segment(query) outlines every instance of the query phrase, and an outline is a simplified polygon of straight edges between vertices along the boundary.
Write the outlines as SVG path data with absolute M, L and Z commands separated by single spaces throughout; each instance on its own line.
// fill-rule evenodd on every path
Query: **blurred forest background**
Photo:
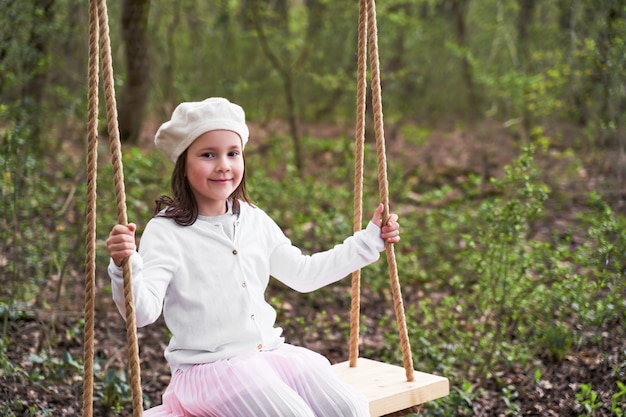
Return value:
M 401 216 L 403 239 L 396 251 L 416 369 L 450 378 L 451 395 L 422 407 L 423 415 L 547 415 L 626 416 L 626 283 L 624 272 L 626 248 L 626 4 L 621 0 L 380 0 L 377 6 L 382 83 L 392 208 Z M 246 150 L 250 194 L 285 230 L 292 240 L 308 252 L 330 247 L 351 233 L 358 1 L 317 0 L 121 0 L 108 4 L 120 130 L 123 142 L 129 217 L 141 230 L 150 217 L 155 197 L 169 192 L 170 164 L 152 148 L 152 135 L 179 102 L 221 95 L 244 106 L 253 135 Z M 82 371 L 88 27 L 88 2 L 71 0 L 0 0 L 0 414 L 4 416 L 72 416 L 81 413 Z M 111 302 L 104 241 L 116 219 L 112 177 L 107 150 L 104 103 L 101 98 L 102 145 L 99 184 L 95 415 L 130 415 L 130 394 L 127 382 L 124 324 Z M 273 283 L 268 291 L 288 341 L 315 349 L 334 362 L 347 359 L 349 281 L 302 296 Z M 384 261 L 364 270 L 361 355 L 395 363 L 401 363 Z M 157 405 L 170 376 L 161 354 L 168 338 L 162 324 L 139 330 L 145 405 Z M 377 197 L 372 129 L 369 125 L 365 209 L 374 208 Z

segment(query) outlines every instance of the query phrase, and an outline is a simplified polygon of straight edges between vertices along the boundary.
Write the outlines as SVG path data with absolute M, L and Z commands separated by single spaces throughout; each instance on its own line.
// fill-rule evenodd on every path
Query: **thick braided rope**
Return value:
M 384 203 L 383 224 L 387 222 L 389 215 L 389 199 L 384 131 L 381 92 L 376 11 L 375 0 L 368 0 L 368 22 L 372 93 L 372 100 L 376 138 L 376 143 L 378 163 L 378 176 L 380 200 Z M 393 244 L 385 244 L 390 277 L 394 307 L 398 328 L 405 372 L 408 381 L 414 381 L 413 363 L 411 353 L 399 280 Z
M 110 143 L 110 148 L 113 168 L 114 182 L 117 204 L 118 224 L 127 224 L 126 202 L 122 161 L 122 156 L 115 96 L 113 72 L 109 33 L 108 14 L 105 0 L 100 0 L 99 5 L 100 35 L 105 99 L 107 111 L 107 125 Z M 123 264 L 123 268 L 126 326 L 129 362 L 131 378 L 130 382 L 132 395 L 133 417 L 139 417 L 143 415 L 142 393 L 140 377 L 139 352 L 137 337 L 135 311 L 132 287 L 132 273 L 129 261 L 125 260 Z
M 99 63 L 98 54 L 98 16 L 96 0 L 91 0 L 89 12 L 89 50 L 88 73 L 88 102 L 87 139 L 88 143 L 87 158 L 87 200 L 86 221 L 87 225 L 85 271 L 84 344 L 83 402 L 82 417 L 93 417 L 93 387 L 94 375 L 93 371 L 94 351 L 95 294 L 96 240 L 96 210 L 97 152 L 98 130 L 98 67 Z
M 358 43 L 357 95 L 357 116 L 355 130 L 355 162 L 354 185 L 353 229 L 355 233 L 362 228 L 362 212 L 364 149 L 365 127 L 366 92 L 367 42 L 367 7 L 366 0 L 361 0 L 359 10 Z M 359 353 L 360 295 L 361 269 L 352 272 L 351 305 L 349 355 L 349 362 L 351 368 L 356 366 Z

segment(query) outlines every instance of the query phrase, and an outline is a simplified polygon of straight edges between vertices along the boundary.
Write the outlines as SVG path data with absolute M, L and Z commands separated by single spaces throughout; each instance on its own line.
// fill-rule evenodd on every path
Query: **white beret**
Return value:
M 163 123 L 155 135 L 155 145 L 174 163 L 196 138 L 209 131 L 216 130 L 229 130 L 238 134 L 242 142 L 242 149 L 246 144 L 250 135 L 245 119 L 245 112 L 240 106 L 220 97 L 212 97 L 199 102 L 185 102 L 180 104 L 175 108 L 170 121 Z

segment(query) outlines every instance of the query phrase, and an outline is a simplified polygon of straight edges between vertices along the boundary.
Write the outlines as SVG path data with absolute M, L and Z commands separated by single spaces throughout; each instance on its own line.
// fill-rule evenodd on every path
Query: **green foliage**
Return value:
M 29 144 L 33 132 L 30 126 L 23 125 L 19 119 L 21 110 L 14 110 L 19 114 L 7 116 L 18 118 L 17 122 L 3 132 L 0 144 L 0 170 L 3 174 L 0 178 L 1 209 L 3 214 L 0 224 L 0 265 L 5 284 L 0 290 L 0 301 L 9 300 L 9 304 L 25 301 L 32 302 L 44 280 L 53 274 L 59 279 L 66 271 L 66 265 L 78 247 L 78 242 L 70 244 L 69 236 L 79 233 L 82 223 L 74 217 L 72 206 L 75 202 L 74 195 L 81 193 L 81 187 L 67 181 L 75 175 L 67 167 L 56 169 L 48 174 L 38 169 L 42 163 L 52 167 L 62 162 L 60 157 L 54 164 L 49 156 L 40 156 Z M 44 238 L 51 229 L 56 232 L 48 238 Z M 48 247 L 55 247 L 56 251 L 49 251 Z
M 470 381 L 466 381 L 457 383 L 453 378 L 451 382 L 449 395 L 440 399 L 429 403 L 425 406 L 420 415 L 438 417 L 444 417 L 452 414 L 460 416 L 468 416 L 473 415 L 473 403 L 480 395 L 480 390 L 475 387 Z
M 126 374 L 124 369 L 109 368 L 103 378 L 96 382 L 95 386 L 95 390 L 102 406 L 106 409 L 118 413 L 123 410 L 125 406 L 127 406 L 131 397 L 131 391 L 126 379 Z
M 582 406 L 584 410 L 583 416 L 592 416 L 595 410 L 602 407 L 602 402 L 599 400 L 597 392 L 593 390 L 591 384 L 586 384 L 584 383 L 580 385 L 579 391 L 576 394 L 576 402 Z
M 560 362 L 564 359 L 571 349 L 573 342 L 573 338 L 571 329 L 561 323 L 551 323 L 544 331 L 539 340 L 540 346 L 544 347 L 553 361 Z
M 515 390 L 515 386 L 509 386 L 502 388 L 502 400 L 505 404 L 505 415 L 511 415 L 509 416 L 519 415 L 520 409 L 519 405 L 515 401 L 519 395 Z
M 0 341 L 0 377 L 15 377 L 20 384 L 27 380 L 30 386 L 42 386 L 47 390 L 56 383 L 71 384 L 76 376 L 82 374 L 82 364 L 79 359 L 75 358 L 68 352 L 63 353 L 50 350 L 49 353 L 31 354 L 28 359 L 29 369 L 22 368 L 21 364 L 13 364 L 5 353 L 9 343 L 9 339 Z M 18 399 L 9 402 L 0 404 L 0 414 L 7 417 L 16 416 L 23 416 L 44 417 L 53 415 L 53 410 L 46 408 L 42 408 L 40 403 L 36 402 L 32 406 Z M 62 353 L 62 358 L 56 355 Z
M 128 221 L 136 223 L 141 231 L 153 214 L 156 198 L 163 194 L 171 195 L 170 184 L 171 172 L 173 165 L 159 152 L 155 150 L 147 153 L 136 147 L 130 147 L 122 149 L 123 170 Z M 97 227 L 99 236 L 107 236 L 112 226 L 118 223 L 114 178 L 112 164 L 103 164 L 99 169 L 97 186 L 98 192 L 98 208 Z
M 475 306 L 474 310 L 481 324 L 476 327 L 477 331 L 474 343 L 484 344 L 482 349 L 496 356 L 507 347 L 505 341 L 512 331 L 517 336 L 519 331 L 524 332 L 529 323 L 525 322 L 528 308 L 532 308 L 534 300 L 529 297 L 537 287 L 534 277 L 528 273 L 532 266 L 533 258 L 529 253 L 527 245 L 530 223 L 541 213 L 543 201 L 547 198 L 547 188 L 538 182 L 538 172 L 533 165 L 531 149 L 526 149 L 524 154 L 506 170 L 506 177 L 502 180 L 494 180 L 493 184 L 506 196 L 502 199 L 498 198 L 484 203 L 478 208 L 478 218 L 481 223 L 475 232 L 475 237 L 467 236 L 468 246 L 477 250 L 473 255 L 474 269 L 479 276 L 474 289 L 475 298 L 470 296 L 469 304 Z M 478 372 L 491 368 L 493 359 L 489 356 Z
M 611 398 L 611 409 L 612 415 L 619 417 L 626 415 L 626 408 L 625 410 L 626 402 L 626 384 L 618 380 L 616 384 L 618 388 L 617 392 L 614 393 Z
M 623 331 L 617 323 L 624 320 L 624 296 L 626 289 L 621 272 L 623 268 L 621 260 L 625 249 L 624 218 L 615 214 L 596 194 L 592 194 L 587 210 L 580 212 L 578 227 L 587 229 L 587 239 L 575 246 L 567 236 L 537 236 L 534 231 L 545 214 L 544 205 L 551 197 L 534 162 L 534 148 L 528 147 L 505 171 L 504 178 L 491 180 L 493 197 L 474 203 L 470 200 L 421 212 L 420 216 L 402 219 L 404 233 L 403 245 L 413 248 L 418 256 L 403 265 L 402 274 L 414 278 L 407 283 L 410 292 L 413 285 L 418 285 L 428 294 L 445 294 L 440 297 L 425 297 L 407 308 L 407 322 L 418 369 L 426 369 L 451 377 L 451 395 L 426 406 L 426 412 L 436 416 L 442 406 L 462 414 L 465 407 L 471 407 L 471 396 L 455 384 L 457 380 L 491 377 L 513 366 L 526 366 L 538 355 L 557 362 L 563 360 L 573 347 L 582 343 L 594 343 L 592 337 L 586 341 L 575 326 L 613 328 L 623 338 Z M 438 189 L 422 193 L 419 201 L 425 206 L 446 199 L 454 187 L 445 185 Z M 515 386 L 503 386 L 502 400 L 511 414 L 516 414 Z M 386 334 L 387 345 L 398 346 L 398 341 L 389 318 L 383 318 L 378 326 L 390 329 Z M 394 363 L 400 362 L 399 353 L 392 350 L 368 353 Z M 480 196 L 485 184 L 475 183 L 475 189 L 465 183 L 463 193 Z M 541 369 L 534 368 L 535 378 L 541 378 Z M 415 229 L 421 230 L 418 236 L 406 232 Z
M 53 415 L 53 410 L 49 409 L 40 409 L 35 406 L 30 406 L 23 404 L 21 400 L 17 399 L 19 400 L 14 400 L 8 404 L 5 404 L 0 407 L 0 411 L 4 417 L 16 417 L 20 416 L 33 417 L 45 417 Z

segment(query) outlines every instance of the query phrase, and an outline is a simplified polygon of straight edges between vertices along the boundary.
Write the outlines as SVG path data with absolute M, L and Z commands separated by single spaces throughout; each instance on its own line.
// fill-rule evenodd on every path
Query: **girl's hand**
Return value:
M 376 209 L 372 218 L 372 222 L 380 227 L 381 227 L 381 238 L 385 240 L 386 243 L 396 243 L 400 241 L 400 237 L 399 224 L 397 221 L 398 217 L 396 214 L 390 214 L 387 221 L 386 225 L 382 225 L 382 214 L 384 208 L 382 202 Z
M 122 265 L 123 260 L 131 256 L 136 251 L 135 236 L 136 224 L 131 223 L 127 225 L 119 224 L 113 227 L 107 240 L 107 247 L 115 265 L 120 266 Z

